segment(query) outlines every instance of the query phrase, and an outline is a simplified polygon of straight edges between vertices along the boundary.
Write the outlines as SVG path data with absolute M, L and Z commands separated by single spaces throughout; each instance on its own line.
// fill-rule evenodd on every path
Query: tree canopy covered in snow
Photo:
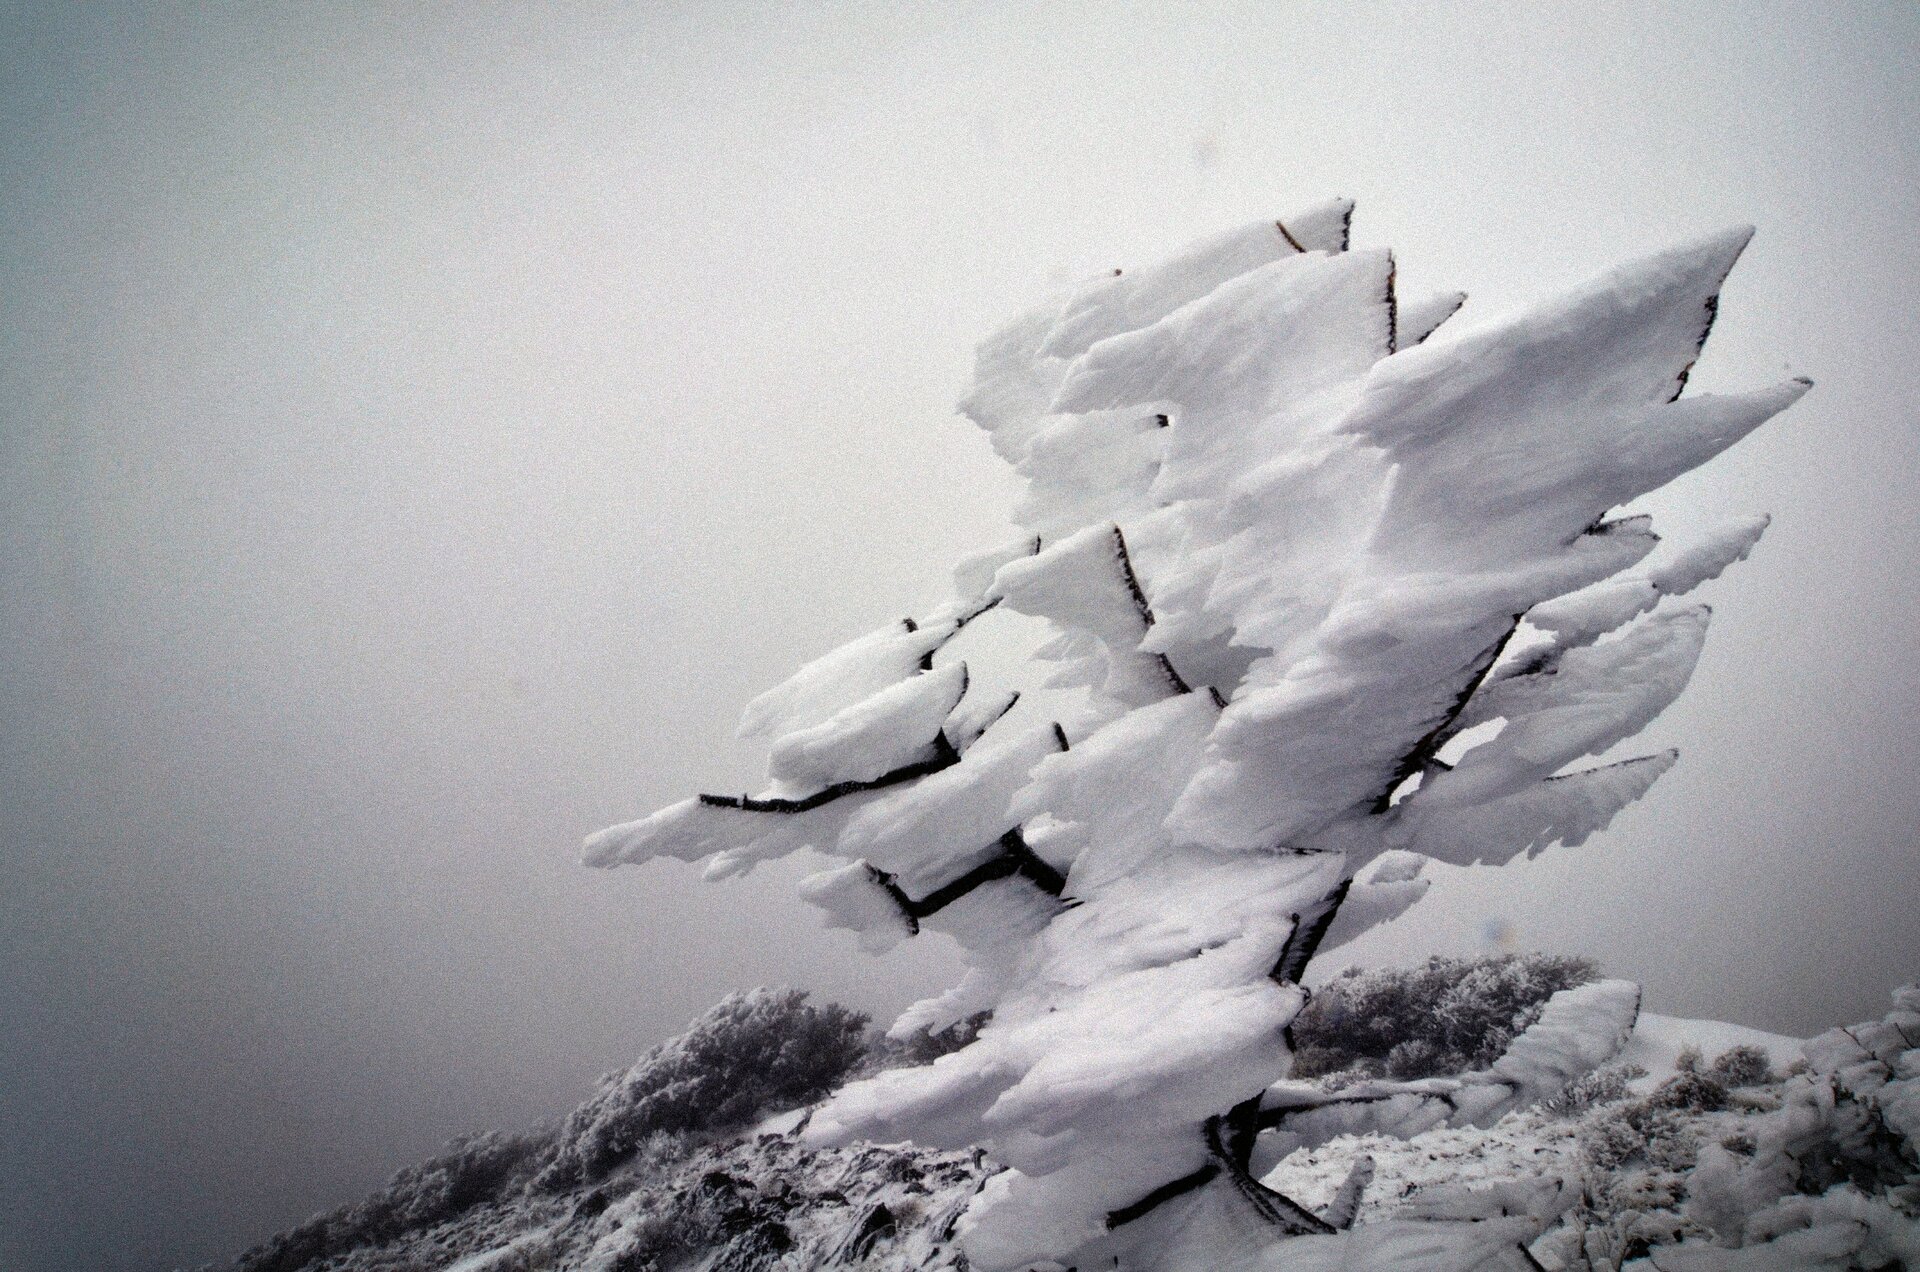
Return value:
M 676 856 L 720 878 L 806 848 L 839 861 L 803 884 L 806 897 L 875 952 L 930 927 L 954 937 L 970 965 L 962 982 L 901 1016 L 902 1033 L 991 1012 L 974 1041 L 948 1056 L 846 1086 L 811 1117 L 814 1142 L 909 1141 L 931 1148 L 983 1147 L 1007 1169 L 982 1188 L 958 1230 L 977 1269 L 1115 1257 L 1148 1268 L 1254 1266 L 1283 1239 L 1348 1243 L 1352 1200 L 1315 1213 L 1260 1182 L 1277 1153 L 1357 1124 L 1481 1125 L 1606 1060 L 1632 1029 L 1638 991 L 1614 980 L 1568 989 L 1487 1070 L 1336 1099 L 1286 1079 L 1307 962 L 1419 901 L 1426 861 L 1495 864 L 1589 838 L 1674 764 L 1674 752 L 1591 763 L 1645 726 L 1683 690 L 1703 645 L 1708 609 L 1677 599 L 1749 553 L 1767 521 L 1753 516 L 1663 551 L 1647 518 L 1609 514 L 1732 445 L 1807 391 L 1804 379 L 1726 397 L 1683 392 L 1747 228 L 1661 251 L 1499 322 L 1436 336 L 1463 296 L 1400 297 L 1389 251 L 1349 248 L 1350 203 L 1340 200 L 1208 238 L 1158 266 L 1108 275 L 1018 318 L 985 341 L 963 410 L 1028 482 L 1015 515 L 1030 537 L 959 565 L 950 601 L 828 652 L 748 705 L 741 732 L 768 745 L 768 786 L 758 795 L 702 795 L 588 839 L 585 860 L 600 867 Z M 1059 721 L 1019 725 L 1011 699 L 952 654 L 955 635 L 1001 609 L 1048 620 L 1051 685 L 1081 691 Z M 1366 1236 L 1368 1266 L 1395 1266 L 1393 1230 Z M 1502 1233 L 1482 1224 L 1459 1238 L 1476 1251 Z

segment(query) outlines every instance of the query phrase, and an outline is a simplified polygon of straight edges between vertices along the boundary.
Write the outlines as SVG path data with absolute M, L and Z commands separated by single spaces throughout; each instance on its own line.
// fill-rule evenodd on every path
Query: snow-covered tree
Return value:
M 768 788 L 756 796 L 702 795 L 588 839 L 589 864 L 705 859 L 714 878 L 808 847 L 844 862 L 804 883 L 805 896 L 876 951 L 931 926 L 958 941 L 970 968 L 958 986 L 901 1017 L 902 1032 L 992 1012 L 972 1043 L 927 1065 L 890 1071 L 840 1090 L 810 1118 L 809 1138 L 984 1147 L 1006 1169 L 981 1190 L 959 1230 L 973 1267 L 1010 1270 L 1043 1261 L 1143 1268 L 1474 1266 L 1520 1238 L 1499 1223 L 1461 1225 L 1437 1264 L 1432 1227 L 1346 1230 L 1362 1180 L 1318 1214 L 1260 1182 L 1278 1153 L 1344 1128 L 1478 1123 L 1552 1091 L 1611 1054 L 1638 1010 L 1634 987 L 1606 980 L 1566 991 L 1486 1071 L 1329 1094 L 1285 1079 L 1307 962 L 1418 901 L 1425 861 L 1496 864 L 1591 836 L 1673 764 L 1673 752 L 1579 768 L 1645 727 L 1685 686 L 1706 635 L 1707 609 L 1673 600 L 1747 554 L 1767 523 L 1756 516 L 1659 555 L 1648 518 L 1608 513 L 1716 455 L 1806 392 L 1804 379 L 1732 396 L 1683 394 L 1746 228 L 1646 257 L 1505 321 L 1430 339 L 1464 297 L 1400 297 L 1389 252 L 1349 249 L 1350 204 L 1342 200 L 1207 239 L 1160 266 L 1106 277 L 1014 321 L 983 344 L 965 410 L 1028 483 L 1016 513 L 1029 538 L 959 565 L 950 601 L 829 652 L 747 706 L 742 732 L 768 744 Z M 1065 718 L 1027 725 L 950 650 L 956 634 L 998 609 L 1049 620 L 1051 684 L 1082 691 Z

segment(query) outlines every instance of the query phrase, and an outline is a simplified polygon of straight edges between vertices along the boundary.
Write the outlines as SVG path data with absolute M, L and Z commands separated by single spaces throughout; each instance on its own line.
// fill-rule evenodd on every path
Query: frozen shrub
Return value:
M 1698 1069 L 1699 1055 L 1694 1051 L 1691 1064 L 1683 1051 L 1676 1074 L 1647 1096 L 1620 1105 L 1603 1114 L 1590 1115 L 1577 1134 L 1583 1159 L 1597 1170 L 1614 1171 L 1635 1161 L 1657 1170 L 1672 1172 L 1692 1169 L 1699 1150 L 1698 1138 L 1685 1122 L 1688 1115 L 1719 1110 L 1726 1106 L 1726 1088 Z
M 570 1114 L 560 1130 L 560 1149 L 537 1183 L 550 1190 L 601 1177 L 632 1156 L 642 1143 L 657 1133 L 688 1134 L 736 1128 L 758 1117 L 815 1101 L 840 1084 L 865 1054 L 867 1017 L 837 1005 L 809 1006 L 803 991 L 762 989 L 732 995 L 696 1021 L 682 1035 L 656 1047 L 626 1072 L 608 1077 L 595 1097 Z
M 526 1181 L 543 1150 L 551 1148 L 552 1133 L 523 1135 L 492 1133 L 455 1139 L 448 1152 L 421 1166 L 397 1172 L 382 1198 L 395 1224 L 406 1231 L 426 1227 L 494 1198 Z
M 754 1189 L 724 1171 L 710 1170 L 689 1186 L 677 1186 L 660 1193 L 653 1206 L 621 1229 L 609 1263 L 618 1272 L 654 1272 L 683 1267 L 695 1256 L 708 1255 L 699 1266 L 733 1268 L 766 1266 L 793 1249 L 793 1236 Z
M 1435 957 L 1416 969 L 1350 970 L 1322 987 L 1294 1023 L 1295 1077 L 1314 1078 L 1358 1067 L 1406 1079 L 1433 1076 L 1486 1067 L 1503 1053 L 1516 1035 L 1533 1023 L 1551 995 L 1597 978 L 1597 967 L 1583 958 L 1530 954 L 1461 959 Z
M 1697 1134 L 1682 1120 L 1670 1113 L 1664 1117 L 1651 1119 L 1645 1156 L 1649 1165 L 1657 1170 L 1673 1174 L 1690 1171 L 1696 1163 L 1700 1146 Z
M 1646 1132 L 1627 1118 L 1616 1113 L 1591 1120 L 1581 1127 L 1577 1137 L 1582 1157 L 1587 1164 L 1600 1171 L 1612 1171 L 1642 1153 L 1646 1145 Z
M 1562 1117 L 1578 1116 L 1596 1107 L 1617 1102 L 1625 1098 L 1634 1079 L 1645 1076 L 1646 1070 L 1635 1064 L 1604 1066 L 1576 1079 L 1556 1095 L 1544 1101 L 1542 1107 L 1550 1114 Z
M 1883 1109 L 1875 1099 L 1862 1099 L 1829 1077 L 1797 1092 L 1789 1092 L 1789 1107 L 1806 1119 L 1804 1132 L 1793 1148 L 1798 1190 L 1814 1194 L 1846 1184 L 1869 1196 L 1915 1181 L 1915 1146 L 1886 1122 Z
M 1592 1117 L 1580 1127 L 1577 1138 L 1583 1161 L 1600 1172 L 1616 1172 L 1636 1162 L 1662 1170 L 1682 1170 L 1691 1168 L 1698 1150 L 1697 1138 L 1673 1110 L 1639 1100 L 1599 1116 Z
M 1776 1080 L 1772 1071 L 1770 1056 L 1764 1048 L 1748 1044 L 1743 1044 L 1731 1048 L 1716 1058 L 1707 1073 L 1725 1088 L 1736 1088 L 1763 1085 Z
M 1727 1105 L 1727 1088 L 1713 1077 L 1696 1069 L 1682 1068 L 1647 1097 L 1645 1102 L 1649 1107 L 1692 1112 L 1710 1112 L 1724 1109 Z
M 321 1215 L 247 1252 L 235 1263 L 235 1272 L 297 1272 L 317 1265 L 341 1272 L 418 1272 L 409 1244 L 426 1238 L 447 1257 L 487 1247 L 498 1214 L 566 1214 L 579 1203 L 551 1196 L 602 1177 L 619 1165 L 640 1188 L 662 1187 L 702 1140 L 768 1113 L 810 1102 L 837 1086 L 867 1051 L 867 1017 L 838 1006 L 810 1007 L 800 991 L 763 989 L 731 996 L 695 1022 L 686 1033 L 655 1048 L 628 1071 L 612 1075 L 560 1128 L 519 1135 L 490 1134 L 454 1140 L 440 1157 L 396 1173 L 381 1192 L 355 1205 Z M 717 1180 L 698 1188 L 675 1188 L 633 1238 L 632 1256 L 619 1266 L 635 1271 L 670 1266 L 685 1253 L 721 1243 L 742 1256 L 780 1253 L 786 1233 L 768 1214 L 743 1212 Z M 957 1042 L 937 1036 L 911 1045 L 926 1049 Z
M 1676 1058 L 1676 1070 L 1679 1075 L 1704 1077 L 1722 1088 L 1731 1088 L 1762 1085 L 1778 1080 L 1772 1070 L 1770 1057 L 1765 1049 L 1751 1044 L 1741 1044 L 1728 1049 L 1709 1065 L 1705 1064 L 1702 1052 L 1697 1046 L 1685 1046 Z
M 321 1215 L 246 1252 L 236 1263 L 237 1272 L 289 1272 L 348 1251 L 385 1244 L 452 1219 L 475 1207 L 521 1189 L 552 1152 L 554 1135 L 548 1131 L 517 1135 L 494 1133 L 455 1139 L 440 1157 L 397 1172 L 380 1192 L 355 1205 Z

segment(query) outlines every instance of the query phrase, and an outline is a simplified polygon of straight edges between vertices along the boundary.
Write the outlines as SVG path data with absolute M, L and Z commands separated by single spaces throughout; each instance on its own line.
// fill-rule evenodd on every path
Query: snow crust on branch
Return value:
M 1734 229 L 1628 263 L 1573 291 L 1455 337 L 1432 333 L 1462 305 L 1458 293 L 1402 305 L 1390 253 L 1347 249 L 1352 204 L 1341 200 L 1211 237 L 1161 265 L 1113 274 L 1015 320 L 983 343 L 963 409 L 1028 483 L 1016 513 L 1031 537 L 962 563 L 947 601 L 817 659 L 748 706 L 741 733 L 769 743 L 769 790 L 758 796 L 701 796 L 589 838 L 584 859 L 601 867 L 674 856 L 721 876 L 806 848 L 839 860 L 802 893 L 874 951 L 931 926 L 958 940 L 970 969 L 954 991 L 910 1009 L 899 1025 L 920 1028 L 991 1010 L 975 1042 L 934 1062 L 850 1085 L 817 1110 L 808 1137 L 984 1147 L 1008 1169 L 982 1190 L 959 1227 L 972 1265 L 988 1271 L 1103 1254 L 1146 1268 L 1262 1266 L 1282 1243 L 1292 1266 L 1397 1266 L 1403 1250 L 1436 1249 L 1433 1227 L 1340 1230 L 1264 1187 L 1253 1168 L 1307 1115 L 1275 1116 L 1305 960 L 1418 902 L 1426 861 L 1495 863 L 1592 836 L 1675 762 L 1671 752 L 1566 772 L 1643 729 L 1687 684 L 1705 638 L 1707 609 L 1667 603 L 1747 555 L 1767 521 L 1746 518 L 1646 569 L 1656 538 L 1644 517 L 1607 521 L 1609 512 L 1713 457 L 1806 392 L 1806 380 L 1728 396 L 1681 395 L 1749 229 Z M 1544 1094 L 1612 1053 L 1638 997 L 1606 982 L 1567 993 L 1487 1076 L 1446 1091 L 1409 1083 L 1324 1118 L 1482 1118 Z M 1034 725 L 943 653 L 954 633 L 998 607 L 1044 618 L 1058 635 L 1037 653 L 1082 700 L 1064 719 Z M 1464 1269 L 1513 1239 L 1492 1222 L 1444 1238 Z M 1448 764 L 1441 749 L 1474 726 L 1498 729 Z

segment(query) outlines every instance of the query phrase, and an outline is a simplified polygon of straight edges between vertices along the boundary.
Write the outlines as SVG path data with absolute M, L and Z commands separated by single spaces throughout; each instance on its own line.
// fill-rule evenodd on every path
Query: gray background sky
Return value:
M 931 945 L 870 962 L 791 897 L 792 869 L 712 888 L 678 864 L 600 875 L 573 864 L 580 835 L 700 789 L 742 789 L 755 774 L 730 732 L 744 699 L 832 644 L 926 603 L 956 556 L 1004 538 L 1012 483 L 951 408 L 980 335 L 1056 282 L 1151 259 L 1201 233 L 1343 193 L 1358 198 L 1357 242 L 1395 246 L 1406 289 L 1467 288 L 1469 322 L 1646 250 L 1743 220 L 1759 224 L 1696 384 L 1712 390 L 1812 375 L 1814 395 L 1658 504 L 1670 535 L 1748 510 L 1777 514 L 1757 556 L 1712 589 L 1717 626 L 1690 693 L 1644 741 L 1683 746 L 1683 764 L 1601 841 L 1502 872 L 1466 872 L 1358 952 L 1377 962 L 1508 945 L 1588 953 L 1647 983 L 1649 1006 L 1801 1033 L 1879 1013 L 1887 987 L 1920 972 L 1916 486 L 1920 351 L 1920 11 L 1910 5 L 1742 4 L 1687 5 L 670 6 L 628 8 L 9 6 L 0 11 L 0 641 L 0 1267 L 138 1269 L 210 1259 L 365 1190 L 459 1130 L 530 1123 L 739 985 L 790 981 L 883 1013 L 945 982 L 948 954 Z

